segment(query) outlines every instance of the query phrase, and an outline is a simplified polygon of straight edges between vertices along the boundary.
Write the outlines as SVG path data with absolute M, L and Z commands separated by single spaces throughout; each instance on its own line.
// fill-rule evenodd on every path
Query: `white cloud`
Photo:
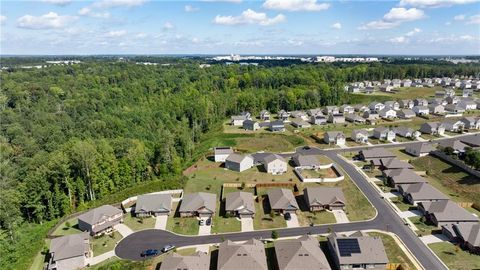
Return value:
M 115 31 L 111 31 L 107 32 L 104 36 L 110 38 L 116 38 L 124 36 L 128 33 L 127 32 L 126 30 L 119 30 Z
M 42 2 L 48 3 L 60 6 L 65 6 L 71 3 L 73 1 L 69 0 L 42 0 Z
M 94 11 L 89 7 L 84 7 L 78 11 L 78 14 L 82 16 L 86 16 L 96 18 L 108 18 L 110 17 L 110 13 L 105 11 L 106 12 L 98 12 Z
M 230 25 L 253 24 L 257 24 L 265 26 L 272 25 L 285 21 L 286 17 L 282 14 L 279 14 L 273 18 L 269 18 L 266 13 L 256 12 L 250 9 L 246 9 L 248 10 L 243 11 L 241 15 L 237 16 L 224 16 L 218 15 L 214 18 L 213 23 L 221 25 Z
M 480 24 L 480 14 L 475 15 L 471 16 L 470 16 L 467 21 L 467 24 Z
M 421 19 L 425 17 L 424 11 L 419 9 L 413 8 L 408 9 L 402 8 L 392 8 L 389 12 L 385 14 L 381 20 L 373 21 L 366 23 L 358 28 L 362 30 L 373 29 L 388 29 L 393 28 L 399 25 L 404 22 L 413 21 Z
M 171 22 L 167 21 L 166 21 L 163 26 L 164 31 L 165 30 L 169 30 L 174 28 L 174 26 Z
M 328 9 L 331 5 L 328 3 L 317 3 L 317 0 L 266 0 L 263 5 L 264 8 L 269 9 L 279 10 L 294 11 L 319 11 Z
M 400 6 L 409 6 L 424 7 L 429 8 L 446 7 L 450 6 L 455 5 L 469 4 L 479 2 L 479 0 L 401 0 L 400 2 Z
M 463 14 L 459 14 L 461 15 L 454 16 L 454 20 L 459 21 L 465 20 L 466 16 Z
M 414 28 L 413 30 L 406 33 L 406 36 L 412 36 L 416 34 L 421 32 L 422 30 L 418 28 Z
M 342 24 L 339 22 L 333 24 L 332 23 L 331 28 L 337 29 L 341 29 L 342 28 Z
M 243 1 L 241 0 L 201 0 L 204 2 L 223 2 L 236 3 L 240 3 Z
M 408 41 L 408 39 L 406 37 L 402 36 L 398 37 L 397 37 L 389 39 L 390 42 L 395 43 L 407 43 Z
M 54 12 L 50 12 L 40 16 L 25 15 L 17 19 L 17 23 L 18 27 L 22 28 L 39 30 L 37 29 L 47 29 L 62 28 L 66 26 L 77 19 L 77 17 L 65 15 L 59 15 Z
M 138 39 L 146 38 L 148 35 L 145 33 L 139 33 L 135 35 L 135 38 L 140 38 Z
M 139 6 L 143 5 L 146 1 L 147 0 L 103 0 L 93 4 L 92 6 L 99 8 L 103 8 L 122 7 L 130 7 Z
M 7 19 L 7 17 L 3 15 L 0 15 L 0 24 L 3 24 Z
M 199 8 L 191 6 L 192 5 L 185 5 L 184 9 L 186 13 L 187 12 L 195 12 L 199 10 Z

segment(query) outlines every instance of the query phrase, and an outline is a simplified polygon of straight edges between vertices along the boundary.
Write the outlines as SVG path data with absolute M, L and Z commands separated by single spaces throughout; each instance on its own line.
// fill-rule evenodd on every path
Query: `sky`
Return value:
M 133 54 L 310 54 L 318 55 L 343 54 L 445 55 L 480 55 L 480 0 L 414 0 L 380 1 L 344 0 L 330 1 L 308 0 L 258 0 L 254 1 L 240 0 L 157 1 L 153 0 L 107 0 L 85 1 L 63 0 L 10 1 L 0 0 L 0 54 L 52 55 Z

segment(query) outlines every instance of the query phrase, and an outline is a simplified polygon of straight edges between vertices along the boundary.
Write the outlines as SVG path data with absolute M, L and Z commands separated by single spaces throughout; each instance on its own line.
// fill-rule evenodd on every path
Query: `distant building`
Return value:
M 233 153 L 233 149 L 230 147 L 215 147 L 214 150 L 214 161 L 217 162 L 225 162 L 226 158 L 231 154 Z

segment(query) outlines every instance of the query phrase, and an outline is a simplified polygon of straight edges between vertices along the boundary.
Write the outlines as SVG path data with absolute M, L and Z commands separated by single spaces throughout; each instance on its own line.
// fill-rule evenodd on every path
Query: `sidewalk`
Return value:
M 124 238 L 133 233 L 133 232 L 129 227 L 124 224 L 118 224 L 114 226 L 114 230 L 115 228 L 122 236 Z
M 87 264 L 92 265 L 94 265 L 102 262 L 106 260 L 115 256 L 115 251 L 113 250 L 111 251 L 109 251 L 98 256 L 87 258 Z

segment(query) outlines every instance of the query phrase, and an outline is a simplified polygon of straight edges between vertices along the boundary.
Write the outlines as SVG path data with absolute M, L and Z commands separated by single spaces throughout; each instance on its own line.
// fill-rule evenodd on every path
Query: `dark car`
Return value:
M 285 220 L 291 220 L 291 214 L 289 213 L 285 213 L 284 216 Z
M 206 220 L 206 225 L 209 226 L 211 225 L 211 219 L 210 218 Z
M 175 247 L 174 245 L 167 245 L 163 247 L 161 251 L 164 253 L 165 253 L 176 248 Z
M 158 250 L 156 249 L 148 249 L 146 250 L 141 253 L 141 257 L 145 257 L 156 256 L 158 255 Z

